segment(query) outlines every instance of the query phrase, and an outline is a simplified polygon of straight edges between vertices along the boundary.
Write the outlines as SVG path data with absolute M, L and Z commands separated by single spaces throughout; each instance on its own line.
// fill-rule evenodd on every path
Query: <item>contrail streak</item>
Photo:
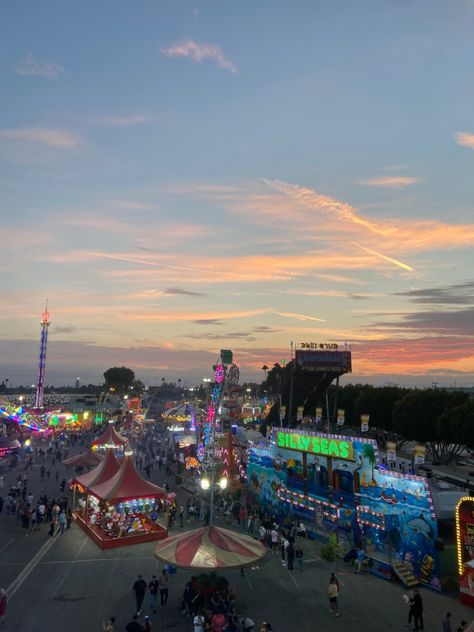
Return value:
M 324 319 L 317 318 L 312 316 L 309 316 L 301 314 L 289 312 L 279 312 L 275 311 L 273 313 L 282 317 L 298 319 L 297 320 L 307 321 L 326 322 Z
M 378 257 L 391 263 L 405 270 L 412 272 L 414 271 L 414 268 L 400 261 L 387 256 L 361 245 L 356 242 L 352 242 L 357 246 L 368 253 Z

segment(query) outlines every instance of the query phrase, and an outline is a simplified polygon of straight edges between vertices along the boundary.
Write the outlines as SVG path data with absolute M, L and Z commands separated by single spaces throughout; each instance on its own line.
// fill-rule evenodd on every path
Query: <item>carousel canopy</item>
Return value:
M 102 500 L 107 500 L 109 503 L 114 504 L 137 498 L 155 497 L 166 498 L 167 494 L 166 490 L 144 479 L 137 471 L 133 463 L 131 456 L 125 456 L 122 464 L 119 470 L 108 480 L 100 484 L 94 485 L 88 488 L 93 495 Z
M 113 423 L 109 423 L 107 428 L 105 432 L 92 443 L 92 447 L 123 446 L 128 443 L 128 439 L 116 431 Z
M 90 467 L 97 466 L 102 460 L 102 456 L 99 455 L 90 451 L 87 451 L 65 459 L 62 463 L 67 466 L 82 467 Z
M 120 465 L 112 449 L 107 449 L 105 457 L 102 460 L 99 465 L 89 472 L 80 476 L 74 478 L 73 482 L 78 484 L 85 488 L 87 488 L 104 483 L 113 477 L 120 470 Z
M 181 404 L 163 412 L 161 417 L 167 421 L 174 422 L 188 422 L 192 420 L 193 412 L 195 417 L 199 418 L 204 417 L 207 415 L 206 411 L 198 406 L 190 403 L 186 402 Z
M 209 570 L 213 569 L 234 568 L 239 568 L 256 563 L 266 555 L 266 549 L 261 543 L 246 535 L 218 527 L 212 526 L 202 528 L 189 532 L 182 533 L 168 538 L 155 547 L 155 557 L 162 561 L 171 565 L 184 568 Z

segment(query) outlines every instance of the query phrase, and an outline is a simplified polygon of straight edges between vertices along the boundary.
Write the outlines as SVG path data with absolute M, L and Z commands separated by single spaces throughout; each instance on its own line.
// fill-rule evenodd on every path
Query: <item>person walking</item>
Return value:
M 63 534 L 66 527 L 66 516 L 64 511 L 61 511 L 58 518 L 59 526 L 58 533 L 59 533 Z
M 149 616 L 145 615 L 144 619 L 144 623 L 142 627 L 143 631 L 144 632 L 151 632 L 152 628 L 152 626 Z
M 150 592 L 151 609 L 155 615 L 156 614 L 157 606 L 157 597 L 158 593 L 159 585 L 156 575 L 153 575 L 151 580 L 148 585 L 148 588 Z
M 145 596 L 147 586 L 141 575 L 138 575 L 138 577 L 134 584 L 132 589 L 135 594 L 137 615 L 139 616 L 141 613 L 142 604 Z
M 181 504 L 179 511 L 179 523 L 180 527 L 184 527 L 184 520 L 185 510 L 183 506 Z
M 289 543 L 286 550 L 287 560 L 287 567 L 289 571 L 293 571 L 294 570 L 293 561 L 294 563 L 295 551 L 294 543 L 289 541 Z
M 330 606 L 330 612 L 336 616 L 336 617 L 340 616 L 338 605 L 339 589 L 337 579 L 332 572 L 328 588 L 328 595 Z
M 103 622 L 103 632 L 114 632 L 115 617 L 113 616 L 108 619 L 108 620 Z
M 71 527 L 71 523 L 73 515 L 72 512 L 71 508 L 70 507 L 67 509 L 66 516 L 66 529 L 70 529 Z
M 272 553 L 276 553 L 277 552 L 278 540 L 278 532 L 274 527 L 271 531 L 271 547 Z
M 414 617 L 414 621 L 415 625 L 414 630 L 424 630 L 423 615 L 423 604 L 421 596 L 418 589 L 415 588 L 413 592 L 414 596 L 413 595 L 414 604 L 413 609 Z
M 362 547 L 359 547 L 357 551 L 356 565 L 357 567 L 355 572 L 360 573 L 365 559 L 365 553 Z
M 451 621 L 451 612 L 447 612 L 445 618 L 443 619 L 442 628 L 443 632 L 452 632 Z
M 408 594 L 404 597 L 409 607 L 408 616 L 408 628 L 411 624 L 412 620 L 414 617 L 414 605 L 415 605 L 413 592 L 410 590 Z
M 465 620 L 462 620 L 460 623 L 460 624 L 457 629 L 457 632 L 464 632 L 466 629 L 468 624 L 467 623 Z
M 301 544 L 298 543 L 296 548 L 295 555 L 300 572 L 303 572 L 303 558 L 304 554 L 302 549 Z
M 4 588 L 0 589 L 0 624 L 2 628 L 5 623 L 6 619 L 7 601 L 7 600 L 6 592 Z
M 204 632 L 205 617 L 203 616 L 202 611 L 199 611 L 195 616 L 193 620 L 194 630 L 194 632 Z
M 160 593 L 160 602 L 162 609 L 166 606 L 168 598 L 168 576 L 167 572 L 163 568 L 163 570 L 159 577 L 158 582 Z

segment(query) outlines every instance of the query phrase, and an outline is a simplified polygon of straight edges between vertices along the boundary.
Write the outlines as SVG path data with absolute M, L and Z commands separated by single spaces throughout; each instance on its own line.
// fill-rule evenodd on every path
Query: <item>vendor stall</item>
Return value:
M 141 477 L 134 466 L 131 451 L 127 450 L 119 470 L 107 480 L 97 483 L 89 483 L 85 492 L 85 504 L 73 513 L 80 527 L 103 549 L 113 548 L 167 538 L 167 530 L 158 523 L 159 514 L 163 514 L 166 491 Z M 90 475 L 79 477 L 84 482 L 85 477 Z
M 92 450 L 97 451 L 103 451 L 109 448 L 119 451 L 123 451 L 128 443 L 128 439 L 122 435 L 118 433 L 115 429 L 113 420 L 109 420 L 107 430 L 91 444 Z

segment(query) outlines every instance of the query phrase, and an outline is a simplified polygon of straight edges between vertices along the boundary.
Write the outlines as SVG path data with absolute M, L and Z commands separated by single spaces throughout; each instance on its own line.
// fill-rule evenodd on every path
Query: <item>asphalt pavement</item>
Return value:
M 163 568 L 153 555 L 153 543 L 102 551 L 75 525 L 63 534 L 50 539 L 43 524 L 42 531 L 25 534 L 12 518 L 2 515 L 0 519 L 0 585 L 8 588 L 9 596 L 6 629 L 22 632 L 81 632 L 101 630 L 103 620 L 112 615 L 117 619 L 116 630 L 123 631 L 135 608 L 132 586 L 138 574 L 149 580 Z M 330 563 L 320 559 L 318 544 L 304 541 L 305 559 L 303 573 L 298 570 L 291 572 L 281 565 L 280 555 L 269 553 L 259 567 L 248 568 L 242 577 L 239 571 L 223 571 L 237 593 L 237 607 L 239 614 L 252 618 L 258 627 L 262 621 L 269 621 L 276 632 L 290 631 L 309 632 L 316 630 L 387 632 L 406 630 L 408 610 L 402 598 L 405 591 L 401 584 L 386 581 L 368 574 L 358 575 L 341 561 Z M 144 604 L 144 614 L 150 614 L 154 630 L 193 631 L 191 620 L 179 613 L 183 586 L 192 573 L 178 569 L 177 575 L 170 575 L 170 595 L 167 607 L 154 615 L 150 611 L 147 595 Z M 461 605 L 456 598 L 422 590 L 426 630 L 440 631 L 445 611 L 452 611 L 455 625 L 463 618 L 470 621 L 474 618 L 474 611 Z M 341 584 L 340 603 L 341 616 L 337 619 L 329 612 L 327 594 L 328 575 L 334 570 Z M 48 494 L 59 492 L 54 480 L 39 482 L 39 466 L 35 466 L 30 476 L 32 489 L 36 499 L 43 486 Z M 151 478 L 159 484 L 163 484 L 163 476 L 155 470 Z M 176 490 L 180 501 L 186 499 L 186 492 Z M 190 529 L 201 525 L 194 523 L 183 528 Z M 168 478 L 172 490 L 174 477 Z

